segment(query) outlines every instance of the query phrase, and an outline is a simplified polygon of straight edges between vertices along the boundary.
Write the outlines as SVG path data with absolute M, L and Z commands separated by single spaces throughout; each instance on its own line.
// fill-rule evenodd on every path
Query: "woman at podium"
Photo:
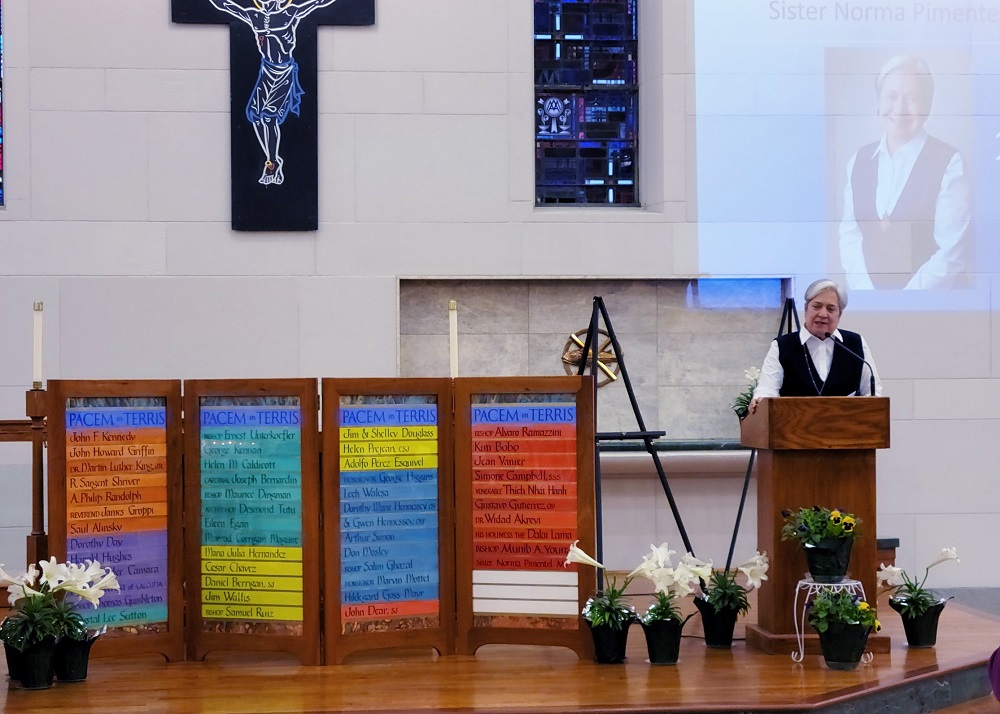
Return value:
M 882 395 L 882 387 L 868 344 L 860 334 L 839 329 L 840 318 L 847 303 L 846 291 L 832 279 L 821 279 L 810 284 L 804 293 L 805 307 L 804 320 L 799 331 L 783 335 L 772 341 L 761 370 L 761 376 L 748 410 L 753 414 L 760 399 L 781 396 L 825 396 Z

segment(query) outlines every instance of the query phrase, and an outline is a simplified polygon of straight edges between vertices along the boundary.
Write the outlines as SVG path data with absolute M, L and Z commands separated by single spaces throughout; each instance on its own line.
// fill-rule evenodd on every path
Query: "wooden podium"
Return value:
M 758 624 L 747 628 L 747 643 L 769 653 L 789 653 L 798 648 L 795 632 L 796 618 L 800 617 L 803 603 L 798 601 L 798 612 L 794 612 L 798 580 L 808 577 L 805 557 L 798 541 L 781 541 L 781 532 L 784 521 L 781 511 L 817 505 L 845 509 L 860 519 L 859 536 L 854 542 L 848 576 L 861 582 L 868 600 L 874 605 L 876 594 L 876 449 L 889 447 L 889 399 L 881 397 L 790 397 L 763 399 L 755 412 L 741 422 L 741 444 L 757 449 L 758 549 L 767 552 L 771 565 L 767 580 L 758 592 Z M 874 652 L 889 652 L 889 637 L 872 634 L 867 648 Z M 807 623 L 806 653 L 819 653 L 818 639 Z

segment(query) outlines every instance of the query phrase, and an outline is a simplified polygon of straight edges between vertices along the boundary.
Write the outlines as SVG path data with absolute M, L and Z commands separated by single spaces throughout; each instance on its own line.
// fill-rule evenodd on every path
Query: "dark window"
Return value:
M 2 20 L 2 14 L 0 14 L 0 206 L 5 206 L 3 186 L 3 132 L 2 109 L 2 83 L 3 69 L 2 65 L 3 49 Z
M 636 179 L 638 94 L 637 89 L 637 35 L 636 0 L 535 0 L 535 63 L 536 205 L 584 204 L 593 205 L 638 205 Z

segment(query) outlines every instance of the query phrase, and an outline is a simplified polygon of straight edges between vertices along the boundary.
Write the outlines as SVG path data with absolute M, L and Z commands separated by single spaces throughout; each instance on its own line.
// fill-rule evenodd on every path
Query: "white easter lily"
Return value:
M 673 582 L 671 588 L 677 597 L 684 597 L 694 591 L 694 585 L 698 580 L 698 576 L 688 565 L 681 563 L 674 569 L 673 576 Z
M 687 553 L 681 558 L 681 563 L 687 567 L 700 580 L 707 580 L 711 575 L 713 568 L 713 564 L 711 560 L 707 561 L 702 561 Z
M 957 553 L 957 548 L 953 547 L 949 548 L 943 548 L 940 557 L 926 567 L 929 569 L 939 564 L 952 560 L 960 563 Z
M 47 585 L 52 590 L 62 583 L 70 579 L 71 574 L 68 566 L 64 563 L 57 563 L 54 556 L 46 561 L 39 561 L 39 565 L 41 569 L 41 584 Z
M 736 568 L 745 575 L 748 581 L 748 587 L 750 590 L 760 588 L 762 581 L 768 579 L 766 573 L 769 567 L 769 562 L 765 553 L 756 552 L 753 558 Z
M 882 563 L 876 575 L 878 584 L 890 586 L 899 586 L 904 584 L 904 572 L 902 568 L 890 565 L 886 565 Z
M 12 576 L 5 572 L 3 569 L 4 564 L 0 562 L 0 587 L 4 587 L 20 582 L 20 579 L 16 579 Z
M 590 556 L 577 546 L 578 540 L 570 544 L 564 566 L 565 567 L 572 563 L 576 563 L 588 565 L 602 569 L 606 567 Z
M 92 589 L 101 591 L 102 593 L 107 590 L 119 590 L 120 586 L 115 573 L 109 568 L 96 582 L 92 582 L 91 587 Z

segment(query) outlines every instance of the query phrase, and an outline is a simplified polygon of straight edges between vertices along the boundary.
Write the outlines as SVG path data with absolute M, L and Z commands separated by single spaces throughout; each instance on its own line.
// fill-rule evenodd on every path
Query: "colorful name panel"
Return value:
M 438 407 L 435 396 L 418 395 L 380 396 L 341 396 L 339 413 L 341 618 L 342 634 L 364 632 L 435 627 L 440 626 L 438 505 L 439 473 Z
M 301 432 L 303 420 L 298 397 L 204 397 L 200 399 L 201 591 L 201 612 L 204 631 L 219 631 L 218 621 L 276 621 L 296 624 L 286 632 L 300 631 L 303 618 L 303 549 Z M 232 626 L 222 626 L 222 630 L 233 631 Z
M 525 615 L 576 616 L 578 600 L 577 575 L 563 568 L 568 545 L 577 539 L 577 433 L 576 394 L 492 395 L 473 395 L 471 413 L 473 612 L 477 615 Z
M 166 399 L 161 397 L 74 397 L 66 399 L 65 424 L 66 515 L 66 552 L 69 562 L 97 561 L 115 571 L 122 590 L 109 592 L 102 598 L 100 608 L 82 607 L 81 612 L 89 627 L 129 628 L 152 632 L 164 630 L 168 619 L 167 476 L 167 420 Z

